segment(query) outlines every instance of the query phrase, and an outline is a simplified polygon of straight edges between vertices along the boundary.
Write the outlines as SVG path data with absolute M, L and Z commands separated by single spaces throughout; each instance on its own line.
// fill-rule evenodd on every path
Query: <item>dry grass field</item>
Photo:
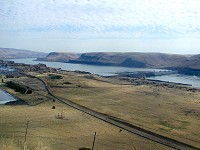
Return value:
M 158 86 L 146 85 L 138 86 L 134 86 L 127 82 L 121 83 L 114 81 L 106 82 L 109 80 L 104 78 L 96 77 L 96 79 L 89 79 L 84 77 L 87 75 L 83 75 L 68 73 L 63 79 L 56 82 L 46 79 L 46 80 L 51 87 L 52 92 L 59 96 L 70 100 L 74 102 L 90 108 L 97 111 L 117 117 L 125 120 L 135 125 L 142 127 L 146 129 L 183 142 L 196 146 L 200 148 L 200 126 L 199 128 L 200 120 L 200 92 L 191 92 L 174 88 L 169 88 Z M 73 84 L 67 85 L 62 85 L 62 83 L 67 81 Z
M 52 149 L 57 150 L 77 150 L 82 147 L 86 147 L 91 148 L 93 139 L 94 132 L 97 132 L 95 148 L 97 150 L 113 150 L 111 149 L 120 150 L 149 149 L 169 149 L 165 147 L 150 141 L 124 131 L 119 132 L 120 129 L 109 124 L 101 121 L 86 114 L 80 112 L 56 101 L 56 102 L 49 101 L 39 105 L 35 106 L 0 106 L 0 131 L 1 141 L 7 139 L 14 140 L 16 147 L 19 145 L 23 145 L 27 120 L 29 120 L 28 132 L 27 137 L 27 144 L 29 149 L 36 150 L 38 146 L 42 144 L 44 148 L 45 146 L 48 150 Z M 58 120 L 58 114 L 64 116 Z M 53 105 L 56 109 L 51 109 Z
M 133 86 L 130 82 L 113 79 L 102 78 L 97 76 L 93 76 L 69 72 L 65 72 L 62 79 L 52 79 L 46 74 L 38 76 L 45 80 L 53 93 L 60 97 L 65 98 L 94 110 L 120 118 L 132 124 L 139 126 L 143 128 L 163 135 L 192 145 L 200 148 L 200 99 L 200 92 L 191 92 L 183 90 L 158 86 L 149 85 Z M 34 87 L 32 83 L 40 82 L 26 77 L 14 80 L 28 84 L 35 89 L 42 88 L 29 95 L 24 95 L 17 93 L 10 89 L 4 88 L 18 97 L 27 101 L 29 105 L 36 104 L 40 104 L 34 106 L 0 106 L 0 135 L 4 139 L 12 139 L 23 142 L 25 133 L 26 121 L 29 120 L 29 125 L 27 138 L 27 142 L 32 149 L 41 143 L 52 149 L 56 149 L 60 150 L 67 149 L 77 149 L 83 147 L 87 147 L 91 148 L 94 132 L 97 131 L 97 139 L 95 149 L 103 150 L 110 149 L 120 150 L 133 149 L 170 149 L 155 143 L 124 131 L 120 132 L 120 129 L 102 121 L 78 111 L 58 102 L 52 102 L 52 99 L 46 93 L 42 84 L 38 83 L 39 87 Z M 57 118 L 61 113 L 64 117 L 60 119 Z M 53 105 L 56 109 L 51 109 Z

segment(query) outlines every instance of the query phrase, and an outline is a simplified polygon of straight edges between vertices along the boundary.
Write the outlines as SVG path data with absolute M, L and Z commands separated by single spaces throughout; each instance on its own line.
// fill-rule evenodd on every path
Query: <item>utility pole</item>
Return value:
M 93 141 L 92 150 L 94 150 L 94 148 L 96 137 L 96 132 L 95 132 Z

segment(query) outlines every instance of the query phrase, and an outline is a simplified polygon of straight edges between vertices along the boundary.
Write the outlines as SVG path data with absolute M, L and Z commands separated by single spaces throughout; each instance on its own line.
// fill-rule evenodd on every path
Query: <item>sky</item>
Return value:
M 24 49 L 47 52 L 57 51 L 64 52 L 149 52 L 157 52 L 183 54 L 200 54 L 200 0 L 0 0 L 0 47 L 4 47 Z

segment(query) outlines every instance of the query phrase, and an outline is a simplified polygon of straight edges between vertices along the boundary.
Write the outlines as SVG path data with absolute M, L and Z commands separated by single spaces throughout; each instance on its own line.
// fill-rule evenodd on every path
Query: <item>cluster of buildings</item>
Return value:
M 0 60 L 0 75 L 3 75 L 9 78 L 15 78 L 21 76 L 21 73 L 32 72 L 44 73 L 49 72 L 56 72 L 57 70 L 57 69 L 49 67 L 48 67 L 44 64 L 39 63 L 39 64 L 34 65 L 19 63 L 15 63 L 14 61 Z

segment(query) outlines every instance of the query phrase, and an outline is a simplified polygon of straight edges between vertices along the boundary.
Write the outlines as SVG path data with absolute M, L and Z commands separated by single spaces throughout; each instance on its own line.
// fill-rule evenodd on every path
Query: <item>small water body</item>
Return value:
M 74 71 L 77 70 L 89 72 L 100 75 L 105 76 L 111 76 L 115 75 L 119 73 L 128 72 L 133 72 L 131 73 L 142 71 L 158 72 L 162 71 L 166 71 L 167 70 L 157 69 L 139 68 L 118 67 L 108 66 L 98 66 L 82 64 L 63 63 L 59 62 L 51 62 L 39 61 L 35 61 L 34 62 L 35 58 L 30 58 L 26 59 L 11 59 L 17 63 L 34 64 L 42 63 L 47 65 L 48 67 L 59 68 L 63 69 L 64 70 Z M 147 78 L 150 79 L 165 81 L 177 83 L 188 84 L 192 85 L 193 87 L 200 88 L 200 78 L 195 76 L 188 76 L 180 74 L 170 74 L 166 75 L 158 76 Z
M 200 88 L 200 78 L 196 76 L 192 76 L 179 74 L 169 74 L 171 75 L 166 75 L 160 76 L 150 77 L 146 79 L 150 79 L 163 81 L 172 82 L 176 83 L 189 84 L 193 86 L 193 87 Z
M 13 96 L 6 92 L 0 89 L 0 104 L 4 104 L 11 101 L 16 101 L 16 100 Z

